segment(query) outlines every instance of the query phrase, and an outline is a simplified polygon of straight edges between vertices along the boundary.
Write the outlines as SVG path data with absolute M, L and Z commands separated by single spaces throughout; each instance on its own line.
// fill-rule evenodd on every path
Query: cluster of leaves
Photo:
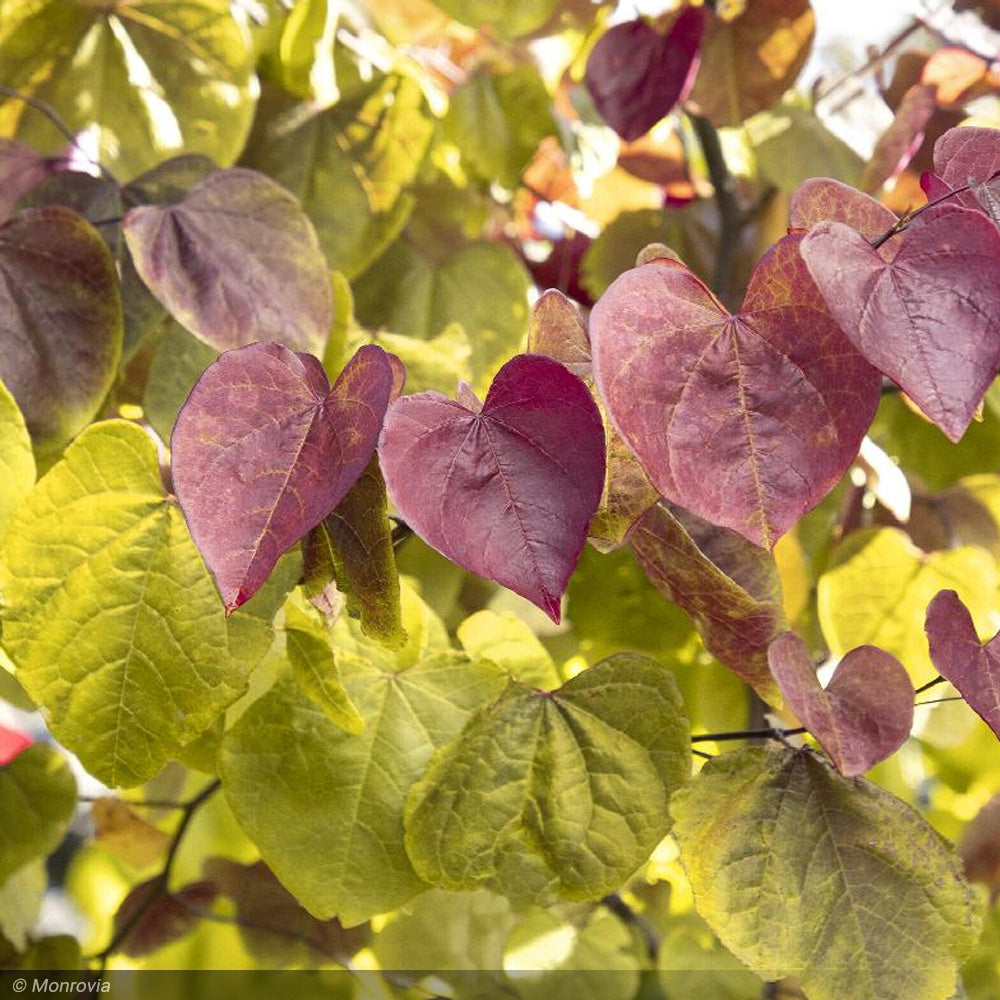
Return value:
M 139 798 L 95 802 L 93 842 L 77 854 L 67 883 L 92 921 L 93 963 L 198 964 L 214 953 L 270 965 L 368 965 L 405 995 L 392 970 L 478 971 L 452 990 L 550 996 L 560 970 L 606 969 L 601 996 L 701 988 L 743 998 L 782 978 L 813 998 L 948 998 L 966 959 L 965 988 L 987 997 L 1000 978 L 972 879 L 1000 886 L 996 799 L 968 827 L 961 859 L 946 839 L 961 831 L 929 786 L 974 812 L 998 788 L 968 763 L 1000 729 L 1000 637 L 984 644 L 1000 611 L 1000 433 L 992 388 L 1000 363 L 1000 131 L 947 117 L 998 85 L 987 62 L 954 46 L 904 55 L 884 96 L 895 117 L 865 164 L 799 100 L 778 103 L 805 65 L 815 24 L 808 0 L 680 6 L 661 18 L 608 25 L 609 9 L 592 4 L 300 0 L 247 10 L 220 0 L 103 4 L 6 0 L 0 45 L 0 696 L 20 708 L 41 708 L 50 734 L 108 789 L 146 788 Z M 62 751 L 0 726 L 0 954 L 5 967 L 79 967 L 76 939 L 33 936 L 45 869 L 76 814 L 76 785 Z M 963 715 L 914 716 L 916 693 L 946 680 Z M 534 43 L 567 50 L 562 79 L 542 80 Z M 743 142 L 754 166 L 735 176 L 720 140 Z M 746 731 L 747 694 L 754 712 L 772 711 L 771 728 Z M 758 735 L 772 743 L 720 753 L 728 740 Z M 824 150 L 818 162 L 789 153 L 804 139 Z M 836 662 L 824 687 L 816 663 Z

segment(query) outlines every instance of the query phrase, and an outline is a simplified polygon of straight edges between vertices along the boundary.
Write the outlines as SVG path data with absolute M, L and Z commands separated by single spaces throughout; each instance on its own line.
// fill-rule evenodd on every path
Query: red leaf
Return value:
M 790 226 L 807 230 L 823 221 L 834 221 L 843 223 L 856 230 L 869 240 L 874 240 L 884 233 L 898 221 L 893 212 L 869 195 L 853 187 L 829 178 L 813 178 L 804 182 L 792 196 L 790 207 Z M 884 245 L 886 249 L 895 248 L 895 241 L 889 241 Z
M 594 46 L 587 63 L 585 82 L 597 109 L 608 124 L 624 139 L 630 141 L 640 137 L 688 96 L 697 71 L 700 47 L 706 26 L 706 15 L 701 7 L 686 7 L 666 33 L 659 33 L 641 19 L 617 25 L 608 30 Z
M 892 260 L 885 260 L 859 233 L 840 223 L 822 223 L 804 238 L 801 252 L 830 309 L 850 339 L 872 364 L 889 376 L 952 441 L 960 440 L 1000 365 L 1000 318 L 993 299 L 1000 280 L 1000 231 L 980 213 L 945 203 L 919 216 L 900 237 L 900 247 Z
M 362 346 L 344 369 L 332 389 L 320 363 L 312 355 L 296 354 L 278 343 L 255 344 L 224 354 L 205 371 L 179 414 L 172 438 L 172 473 L 176 493 L 195 542 L 215 578 L 229 612 L 246 602 L 264 583 L 280 555 L 327 516 L 354 484 L 373 454 L 387 405 L 401 382 L 402 363 L 375 345 Z
M 942 677 L 951 682 L 972 708 L 1000 739 L 1000 632 L 984 645 L 980 643 L 971 615 L 954 591 L 944 590 L 938 593 L 928 606 L 925 624 L 931 660 Z
M 332 317 L 332 296 L 326 263 L 312 225 L 295 197 L 268 177 L 243 167 L 213 172 L 176 204 L 146 205 L 129 210 L 122 227 L 138 273 L 167 310 L 196 336 L 221 351 L 258 341 L 276 341 L 297 350 L 320 352 L 328 336 Z
M 852 650 L 840 661 L 825 691 L 820 685 L 805 643 L 792 632 L 785 632 L 771 643 L 767 654 L 770 668 L 789 706 L 823 747 L 841 773 L 848 777 L 862 774 L 895 752 L 908 736 L 912 727 L 914 689 L 905 668 L 890 654 L 874 646 L 863 646 Z
M 507 363 L 496 376 L 480 411 L 432 391 L 400 398 L 389 408 L 378 451 L 390 497 L 403 517 L 426 542 L 469 571 L 499 583 L 532 601 L 558 622 L 561 597 L 585 541 L 588 525 L 600 501 L 605 474 L 605 445 L 600 412 L 582 381 L 556 361 L 538 355 L 519 355 Z
M 131 925 L 121 944 L 122 953 L 134 958 L 150 954 L 190 932 L 200 919 L 196 911 L 208 908 L 216 897 L 216 889 L 211 882 L 204 881 L 190 884 L 174 894 L 164 893 L 161 879 L 157 877 L 136 885 L 123 900 L 115 914 L 114 925 L 116 933 L 123 927 Z
M 846 471 L 875 412 L 879 396 L 879 374 L 854 351 L 827 310 L 798 253 L 802 236 L 791 234 L 772 247 L 755 268 L 741 312 L 733 317 L 688 268 L 662 259 L 620 275 L 594 308 L 590 326 L 596 382 L 612 419 L 663 496 L 711 522 L 736 531 L 755 544 L 769 547 L 807 510 L 819 502 Z
M 31 737 L 19 731 L 10 729 L 0 725 L 0 766 L 7 765 L 12 761 L 25 749 L 33 743 Z

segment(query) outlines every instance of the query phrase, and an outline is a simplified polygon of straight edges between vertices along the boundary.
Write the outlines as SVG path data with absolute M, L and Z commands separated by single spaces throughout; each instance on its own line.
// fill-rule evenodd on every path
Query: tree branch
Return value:
M 736 183 L 726 163 L 717 130 L 705 117 L 688 113 L 688 117 L 703 151 L 714 192 L 720 223 L 719 237 L 712 280 L 713 290 L 727 307 L 735 309 L 734 297 L 737 291 L 734 286 L 736 257 L 744 222 L 744 217 L 737 195 Z

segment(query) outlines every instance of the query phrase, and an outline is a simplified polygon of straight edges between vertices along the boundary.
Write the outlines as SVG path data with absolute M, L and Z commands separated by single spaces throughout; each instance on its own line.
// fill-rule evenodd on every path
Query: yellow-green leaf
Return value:
M 821 628 L 833 655 L 842 656 L 857 646 L 869 644 L 880 647 L 901 661 L 918 687 L 935 675 L 923 629 L 926 607 L 940 589 L 955 590 L 971 612 L 981 638 L 991 638 L 996 630 L 998 575 L 997 564 L 988 551 L 972 545 L 928 554 L 915 547 L 903 532 L 892 527 L 855 532 L 832 554 L 831 568 L 820 577 L 818 588 L 818 611 Z
M 688 727 L 674 677 L 653 660 L 622 653 L 584 671 L 555 692 L 540 692 L 511 682 L 501 696 L 472 719 L 458 738 L 438 752 L 421 781 L 411 790 L 406 809 L 406 849 L 418 874 L 430 883 L 454 890 L 490 889 L 513 898 L 550 904 L 558 896 L 592 900 L 616 889 L 638 868 L 671 827 L 668 805 L 672 794 L 691 773 Z
M 110 786 L 138 784 L 156 774 L 183 746 L 204 731 L 243 690 L 247 674 L 270 642 L 270 627 L 245 612 L 226 622 L 221 601 L 176 505 L 163 489 L 155 444 L 137 425 L 111 420 L 88 428 L 35 488 L 12 519 L 0 550 L 0 590 L 3 594 L 4 646 L 17 668 L 17 677 L 31 697 L 46 709 L 52 734 L 79 756 L 88 770 Z
M 23 750 L 8 763 L 0 766 L 0 814 L 5 818 L 0 827 L 0 884 L 32 859 L 45 856 L 58 847 L 74 814 L 76 805 L 76 785 L 65 757 L 46 744 L 35 744 Z
M 0 58 L 6 86 L 49 103 L 74 132 L 94 136 L 100 162 L 124 181 L 179 152 L 204 153 L 223 166 L 234 162 L 249 129 L 257 89 L 250 36 L 244 21 L 233 14 L 227 0 L 187 0 L 183 4 L 146 0 L 124 3 L 81 3 L 64 0 L 5 0 L 0 33 Z M 5 97 L 0 104 L 0 135 L 11 136 L 33 148 L 48 152 L 62 151 L 67 141 L 46 117 L 19 100 Z
M 24 420 L 16 401 L 0 381 L 0 536 L 2 536 L 6 523 L 34 484 L 36 471 L 31 442 Z
M 407 792 L 423 771 L 434 750 L 455 736 L 473 711 L 496 696 L 503 686 L 504 674 L 489 663 L 477 663 L 456 652 L 435 653 L 410 666 L 392 669 L 373 643 L 368 646 L 381 658 L 370 659 L 337 650 L 337 663 L 345 689 L 365 722 L 361 735 L 351 735 L 338 727 L 291 683 L 281 682 L 248 709 L 225 737 L 219 762 L 226 797 L 237 819 L 281 882 L 314 916 L 324 920 L 336 915 L 348 927 L 403 904 L 425 888 L 403 850 L 403 808 Z
M 765 980 L 795 975 L 812 1000 L 944 1000 L 952 995 L 958 965 L 977 941 L 980 918 L 955 850 L 907 805 L 866 780 L 842 778 L 810 752 L 754 747 L 716 757 L 674 801 L 676 834 L 697 907 L 727 948 Z
M 524 684 L 547 690 L 557 688 L 561 683 L 559 672 L 551 656 L 536 635 L 524 622 L 511 612 L 498 613 L 490 610 L 482 610 L 464 620 L 458 629 L 458 639 L 471 657 L 490 660 L 503 668 L 514 678 Z

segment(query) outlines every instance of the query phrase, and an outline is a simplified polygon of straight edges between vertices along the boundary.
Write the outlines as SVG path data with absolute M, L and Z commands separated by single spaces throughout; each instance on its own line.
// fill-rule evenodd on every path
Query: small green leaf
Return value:
M 500 698 L 474 716 L 458 738 L 438 752 L 421 781 L 411 790 L 406 809 L 406 848 L 418 874 L 433 884 L 454 890 L 488 888 L 513 898 L 550 902 L 559 895 L 590 900 L 614 890 L 640 865 L 671 827 L 667 806 L 672 792 L 687 781 L 690 771 L 688 725 L 673 676 L 652 660 L 622 653 L 584 671 L 551 695 L 511 682 Z
M 863 161 L 849 146 L 827 129 L 816 115 L 802 108 L 791 105 L 783 105 L 753 116 L 745 122 L 748 139 L 756 155 L 759 167 L 765 178 L 782 191 L 791 194 L 806 180 L 816 177 L 829 177 L 847 184 L 856 184 L 860 175 Z
M 4 596 L 4 646 L 17 667 L 17 678 L 32 698 L 47 710 L 52 734 L 79 756 L 90 772 L 111 786 L 136 785 L 156 774 L 183 746 L 204 731 L 243 690 L 248 672 L 270 644 L 269 626 L 244 615 L 226 621 L 219 596 L 176 506 L 163 489 L 155 444 L 137 425 L 111 420 L 86 429 L 27 498 L 11 522 L 0 551 L 0 587 Z
M 320 626 L 290 601 L 285 608 L 285 633 L 287 653 L 293 674 L 302 689 L 323 711 L 332 722 L 349 733 L 358 734 L 364 729 L 364 722 L 341 683 L 329 639 Z
M 458 147 L 465 162 L 482 180 L 495 181 L 512 191 L 518 187 L 522 170 L 528 165 L 541 139 L 555 132 L 550 99 L 540 75 L 533 66 L 523 65 L 506 72 L 498 72 L 482 66 L 455 90 L 451 97 L 448 113 L 443 124 L 443 137 Z
M 49 854 L 58 847 L 72 819 L 76 806 L 76 784 L 64 756 L 46 744 L 35 744 L 26 748 L 7 764 L 0 767 L 0 814 L 5 818 L 0 830 L 0 885 L 29 861 Z
M 481 242 L 468 245 L 435 263 L 406 238 L 397 241 L 380 259 L 378 267 L 370 269 L 355 282 L 356 308 L 359 320 L 371 330 L 381 327 L 410 337 L 431 340 L 454 321 L 462 326 L 471 345 L 471 365 L 475 388 L 485 390 L 502 364 L 525 347 L 528 321 L 527 296 L 531 281 L 523 265 L 505 245 Z
M 452 323 L 430 340 L 380 331 L 370 334 L 359 331 L 349 341 L 350 349 L 355 349 L 365 343 L 372 343 L 399 357 L 406 367 L 407 377 L 403 392 L 439 391 L 449 395 L 454 394 L 459 381 L 468 381 L 473 378 L 470 366 L 472 350 L 468 337 L 459 323 Z
M 403 627 L 399 581 L 389 520 L 386 491 L 377 456 L 373 456 L 366 469 L 334 511 L 309 533 L 304 543 L 306 593 L 312 598 L 320 593 L 334 579 L 339 591 L 346 596 L 348 613 L 359 619 L 362 633 L 391 648 L 401 648 L 408 638 Z
M 0 380 L 0 537 L 7 522 L 35 483 L 36 468 L 31 446 L 31 442 L 23 416 L 13 397 Z
M 22 94 L 46 101 L 74 133 L 97 137 L 99 161 L 124 181 L 180 151 L 206 154 L 224 165 L 232 162 L 241 148 L 250 124 L 256 92 L 251 41 L 247 29 L 231 12 L 228 0 L 188 0 L 181 4 L 144 0 L 114 4 L 66 3 L 62 0 L 5 0 L 0 36 L 0 63 L 6 67 L 4 84 Z M 51 153 L 65 149 L 66 139 L 45 116 L 15 99 L 5 97 L 0 105 L 0 134 L 13 136 L 33 148 Z
M 955 590 L 969 609 L 982 639 L 991 638 L 995 630 L 990 617 L 997 609 L 998 568 L 992 556 L 984 549 L 972 545 L 928 554 L 919 550 L 900 529 L 884 528 L 854 532 L 833 553 L 830 569 L 820 577 L 818 587 L 818 611 L 820 624 L 832 654 L 839 657 L 859 645 L 875 645 L 895 656 L 906 668 L 916 686 L 935 676 L 923 630 L 926 607 L 941 589 Z
M 484 609 L 464 620 L 458 629 L 458 640 L 471 657 L 490 660 L 505 669 L 515 680 L 536 688 L 551 690 L 560 686 L 561 678 L 553 659 L 535 634 L 524 622 L 511 612 L 498 613 Z
M 795 975 L 813 1000 L 941 1000 L 952 995 L 958 963 L 971 951 L 978 937 L 980 919 L 955 851 L 912 808 L 863 779 L 843 779 L 807 750 L 792 751 L 753 747 L 720 756 L 708 763 L 675 802 L 676 835 L 698 909 L 728 949 L 766 980 Z

